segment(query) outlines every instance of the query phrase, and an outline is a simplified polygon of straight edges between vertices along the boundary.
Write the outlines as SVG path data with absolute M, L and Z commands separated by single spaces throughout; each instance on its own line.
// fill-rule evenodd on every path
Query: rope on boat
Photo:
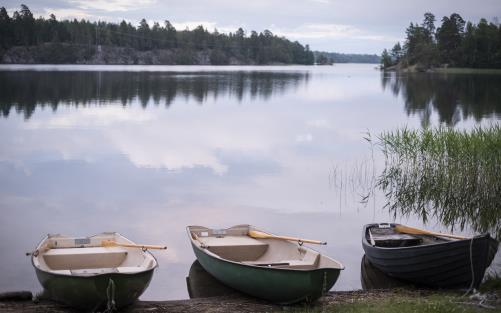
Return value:
M 472 276 L 471 281 L 471 283 L 468 289 L 462 297 L 463 297 L 469 294 L 474 288 L 475 277 L 473 259 L 473 242 L 475 237 L 473 236 L 470 241 L 470 245 L 469 250 L 470 258 L 471 276 Z
M 108 284 L 108 286 L 106 290 L 107 300 L 107 307 L 105 311 L 102 313 L 109 313 L 114 312 L 116 311 L 115 292 L 115 285 L 114 281 L 110 278 Z

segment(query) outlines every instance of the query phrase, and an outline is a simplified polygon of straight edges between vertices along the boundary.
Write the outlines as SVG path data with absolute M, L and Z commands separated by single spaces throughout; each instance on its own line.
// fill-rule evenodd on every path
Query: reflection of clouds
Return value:
M 118 106 L 106 106 L 102 107 L 94 106 L 79 110 L 72 110 L 61 114 L 55 115 L 48 119 L 40 120 L 35 120 L 27 124 L 26 128 L 30 129 L 51 128 L 92 128 L 102 126 L 109 126 L 116 123 L 141 123 L 152 119 L 153 117 L 149 112 L 139 112 L 140 108 L 130 108 Z
M 300 143 L 311 142 L 313 140 L 313 136 L 309 133 L 305 134 L 301 134 L 296 136 L 296 141 Z
M 311 120 L 308 120 L 306 123 L 307 126 L 314 128 L 327 129 L 331 129 L 332 127 L 332 126 L 329 121 L 328 121 L 325 119 L 315 119 Z
M 221 155 L 236 152 L 252 155 L 269 155 L 272 149 L 282 138 L 273 136 L 279 134 L 278 128 L 272 120 L 256 116 L 251 112 L 226 107 L 224 115 L 219 109 L 208 111 L 201 111 L 196 108 L 188 113 L 185 109 L 180 111 L 173 109 L 167 113 L 157 112 L 162 117 L 151 121 L 139 127 L 129 125 L 125 127 L 112 130 L 109 135 L 114 145 L 129 157 L 130 161 L 140 167 L 166 168 L 172 170 L 181 170 L 186 168 L 207 167 L 213 170 L 216 174 L 221 175 L 227 172 L 228 166 L 222 159 Z M 252 127 L 258 123 L 260 127 Z M 187 113 L 190 118 L 185 118 Z

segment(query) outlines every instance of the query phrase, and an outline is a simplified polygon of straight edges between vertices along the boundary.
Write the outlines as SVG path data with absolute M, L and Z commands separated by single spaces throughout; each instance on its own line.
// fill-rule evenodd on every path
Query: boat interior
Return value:
M 275 239 L 259 239 L 253 238 L 248 235 L 251 226 L 247 225 L 239 225 L 227 229 L 219 230 L 210 229 L 199 226 L 189 226 L 188 231 L 193 244 L 204 249 L 207 253 L 220 258 L 249 265 L 286 269 L 305 270 L 310 270 L 322 268 L 331 268 L 342 269 L 344 268 L 342 264 L 332 259 L 322 255 L 316 251 L 292 241 Z
M 56 274 L 78 276 L 91 276 L 100 274 L 115 273 L 126 273 L 130 274 L 142 272 L 156 267 L 157 263 L 155 259 L 150 253 L 146 252 L 139 248 L 135 248 L 116 246 L 102 246 L 102 241 L 109 240 L 119 243 L 134 244 L 134 243 L 117 233 L 104 233 L 95 236 L 84 238 L 79 238 L 56 235 L 49 235 L 46 239 L 41 242 L 33 256 L 33 262 L 36 267 L 42 270 Z
M 381 247 L 389 247 L 387 248 L 427 245 L 442 243 L 451 241 L 452 239 L 443 237 L 439 237 L 427 235 L 420 235 L 400 233 L 395 230 L 390 224 L 375 224 L 367 227 L 365 236 L 368 243 L 374 246 Z

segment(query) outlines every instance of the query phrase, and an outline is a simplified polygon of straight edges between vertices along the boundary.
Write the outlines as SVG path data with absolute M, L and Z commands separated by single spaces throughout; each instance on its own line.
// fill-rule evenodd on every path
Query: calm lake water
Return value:
M 251 224 L 274 233 L 328 241 L 319 250 L 346 265 L 334 290 L 360 289 L 360 266 L 362 258 L 361 229 L 365 223 L 394 221 L 393 216 L 383 209 L 385 199 L 379 190 L 364 203 L 361 199 L 370 192 L 373 179 L 381 170 L 383 158 L 363 137 L 402 127 L 417 128 L 442 124 L 458 128 L 467 128 L 495 123 L 501 119 L 501 75 L 421 74 L 401 76 L 380 73 L 371 65 L 346 64 L 322 67 L 285 66 L 281 67 L 75 66 L 0 66 L 0 238 L 0 291 L 25 289 L 40 291 L 29 257 L 24 257 L 48 232 L 84 236 L 104 231 L 117 231 L 139 243 L 168 245 L 168 251 L 153 252 L 161 264 L 142 299 L 180 299 L 188 297 L 185 279 L 195 258 L 187 238 L 185 227 L 193 224 L 223 229 L 236 224 Z M 397 217 L 396 221 L 423 227 L 420 216 Z M 425 226 L 434 230 L 447 230 L 441 223 L 432 220 Z

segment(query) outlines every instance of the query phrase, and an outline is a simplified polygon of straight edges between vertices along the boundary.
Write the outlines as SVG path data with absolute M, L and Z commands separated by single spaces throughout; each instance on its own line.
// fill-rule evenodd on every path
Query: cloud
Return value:
M 110 12 L 122 11 L 127 11 L 141 8 L 148 7 L 157 2 L 154 0 L 70 0 L 69 2 L 76 5 L 78 8 L 86 10 L 100 10 Z
M 323 119 L 316 119 L 314 120 L 310 120 L 306 122 L 306 125 L 313 128 L 324 129 L 331 129 L 332 127 L 332 126 L 327 120 Z
M 400 40 L 401 39 L 384 35 L 374 34 L 351 25 L 339 24 L 322 24 L 312 23 L 310 24 L 304 24 L 300 27 L 289 29 L 284 29 L 276 28 L 271 30 L 276 34 L 291 38 L 312 39 L 356 39 L 393 42 Z
M 217 27 L 215 22 L 205 21 L 186 21 L 184 22 L 172 22 L 172 25 L 178 30 L 183 30 L 187 28 L 191 30 L 192 30 L 201 25 L 206 29 L 210 31 Z
M 69 19 L 93 19 L 95 16 L 86 12 L 83 10 L 76 9 L 52 8 L 44 8 L 44 14 L 40 14 L 43 16 L 48 17 L 52 14 L 54 14 L 58 20 Z
M 215 29 L 217 29 L 219 33 L 227 33 L 234 32 L 240 28 L 245 29 L 245 25 L 241 25 L 237 26 L 233 25 L 219 25 L 218 23 L 210 21 L 204 21 L 200 20 L 198 21 L 192 21 L 176 22 L 172 22 L 172 25 L 178 30 L 183 30 L 187 28 L 192 30 L 201 25 L 206 29 L 211 32 Z
M 305 134 L 301 134 L 296 136 L 296 141 L 301 143 L 302 142 L 311 142 L 313 140 L 313 136 L 309 133 Z

